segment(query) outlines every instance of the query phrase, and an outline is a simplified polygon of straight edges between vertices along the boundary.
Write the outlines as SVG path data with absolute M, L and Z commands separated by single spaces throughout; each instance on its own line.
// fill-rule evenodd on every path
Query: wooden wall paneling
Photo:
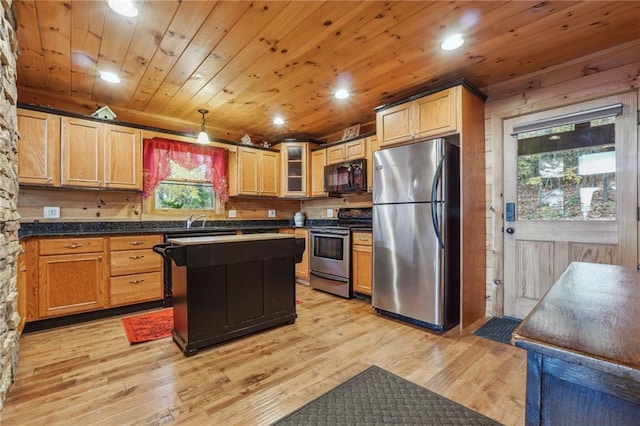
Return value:
M 339 198 L 332 197 L 313 200 L 303 200 L 301 203 L 301 209 L 306 215 L 307 219 L 328 219 L 326 211 L 329 209 L 333 209 L 333 218 L 328 218 L 333 219 L 337 218 L 337 212 L 339 208 L 347 208 L 368 207 L 372 207 L 372 194 L 368 193 L 366 194 L 352 195 Z
M 640 43 L 640 39 L 631 42 L 518 78 L 480 89 L 490 97 L 485 105 L 485 117 L 492 123 L 487 128 L 487 150 L 492 155 L 494 164 L 492 178 L 486 182 L 491 189 L 490 205 L 496 210 L 491 212 L 494 225 L 494 232 L 492 240 L 493 252 L 492 276 L 501 281 L 499 285 L 490 286 L 490 293 L 494 306 L 492 311 L 486 311 L 491 315 L 501 316 L 503 312 L 502 293 L 504 282 L 504 271 L 502 247 L 503 184 L 502 173 L 502 120 L 511 117 L 534 111 L 543 110 L 606 96 L 630 90 L 636 91 L 634 77 L 640 67 L 640 61 L 637 54 Z M 593 243 L 607 243 L 616 236 L 603 229 L 604 240 Z
M 232 197 L 226 205 L 226 210 L 237 210 L 237 219 L 247 220 L 252 219 L 268 220 L 274 218 L 268 218 L 268 210 L 272 209 L 276 210 L 276 219 L 292 219 L 295 212 L 300 211 L 300 201 L 276 198 L 270 199 Z
M 21 222 L 42 221 L 138 221 L 142 219 L 142 203 L 140 194 L 136 193 L 109 191 L 83 190 L 53 190 L 21 187 L 18 202 L 18 211 L 21 216 Z M 60 206 L 60 219 L 43 219 L 43 206 Z

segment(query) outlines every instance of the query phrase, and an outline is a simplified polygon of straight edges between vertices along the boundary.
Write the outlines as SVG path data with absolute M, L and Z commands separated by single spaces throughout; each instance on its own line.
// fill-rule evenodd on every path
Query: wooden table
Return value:
M 527 372 L 526 425 L 640 425 L 640 273 L 634 269 L 618 266 L 573 262 L 512 335 L 514 345 L 528 350 Z

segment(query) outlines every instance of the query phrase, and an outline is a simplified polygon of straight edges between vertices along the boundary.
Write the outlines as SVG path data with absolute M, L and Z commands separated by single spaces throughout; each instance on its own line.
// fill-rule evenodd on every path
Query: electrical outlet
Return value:
M 43 213 L 44 218 L 60 218 L 60 207 L 55 207 L 45 206 L 43 210 L 44 210 L 44 215 Z
M 271 209 L 269 210 L 268 211 L 268 217 L 272 218 L 276 217 L 276 210 Z
M 237 217 L 237 211 L 235 210 L 229 210 L 228 212 L 228 216 L 231 218 L 233 218 Z
M 334 212 L 333 209 L 327 209 L 326 212 L 326 217 L 328 218 L 332 218 L 334 216 Z

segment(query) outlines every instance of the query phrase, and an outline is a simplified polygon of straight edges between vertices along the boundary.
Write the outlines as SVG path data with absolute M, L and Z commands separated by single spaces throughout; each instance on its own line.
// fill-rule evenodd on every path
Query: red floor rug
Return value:
M 173 327 L 173 307 L 159 311 L 152 312 L 121 319 L 128 339 L 131 344 L 139 343 L 154 340 L 171 336 L 171 332 Z

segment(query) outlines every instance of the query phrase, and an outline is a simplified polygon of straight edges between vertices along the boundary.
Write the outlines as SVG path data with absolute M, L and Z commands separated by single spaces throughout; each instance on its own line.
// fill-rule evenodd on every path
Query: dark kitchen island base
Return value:
M 282 324 L 293 324 L 297 316 L 295 300 L 295 264 L 304 249 L 304 241 L 285 234 L 258 234 L 218 237 L 203 237 L 168 240 L 173 246 L 165 247 L 164 251 L 172 260 L 172 273 L 174 322 L 173 339 L 187 357 L 193 355 L 200 349 Z

